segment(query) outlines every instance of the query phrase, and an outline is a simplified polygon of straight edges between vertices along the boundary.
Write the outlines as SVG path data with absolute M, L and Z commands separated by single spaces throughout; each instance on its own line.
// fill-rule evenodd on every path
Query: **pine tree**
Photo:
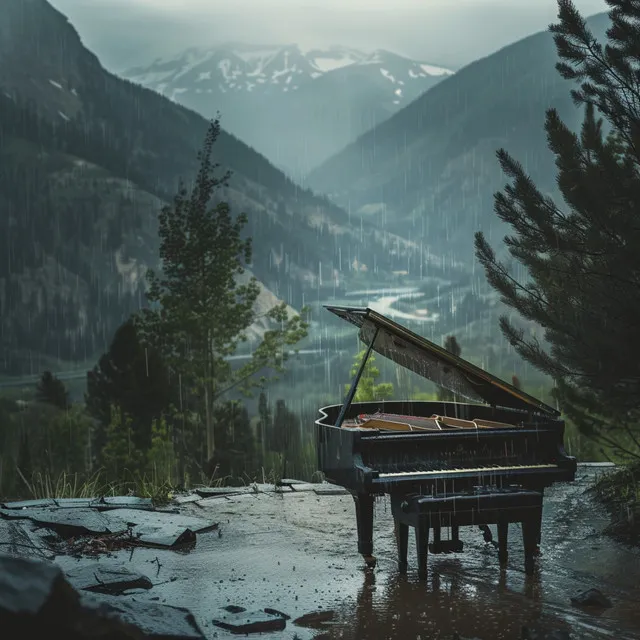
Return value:
M 38 401 L 55 406 L 62 410 L 67 410 L 70 405 L 69 395 L 64 383 L 49 371 L 44 371 L 36 388 L 36 397 Z
M 144 455 L 135 445 L 133 439 L 133 432 L 132 419 L 128 416 L 117 406 L 112 406 L 111 418 L 106 431 L 106 443 L 101 454 L 101 460 L 107 476 L 110 481 L 119 482 L 130 478 L 135 474 L 140 473 L 144 467 Z
M 496 214 L 514 230 L 505 240 L 511 256 L 527 269 L 528 279 L 521 281 L 500 261 L 481 233 L 476 234 L 476 252 L 491 285 L 501 294 L 503 302 L 544 329 L 543 340 L 526 338 L 523 330 L 502 316 L 500 326 L 507 339 L 522 357 L 556 380 L 555 394 L 562 408 L 582 432 L 628 456 L 639 456 L 640 390 L 640 332 L 636 329 L 640 311 L 640 224 L 640 108 L 640 2 L 631 0 L 609 0 L 611 25 L 606 46 L 596 41 L 571 1 L 559 0 L 559 22 L 551 27 L 560 61 L 556 68 L 564 78 L 581 82 L 572 93 L 575 104 L 584 106 L 585 114 L 579 135 L 572 132 L 553 109 L 547 110 L 545 126 L 549 147 L 556 157 L 557 181 L 564 203 L 560 205 L 541 192 L 516 160 L 501 148 L 497 159 L 512 182 L 494 197 Z
M 175 486 L 176 474 L 176 466 L 177 458 L 169 426 L 164 416 L 153 420 L 151 428 L 151 445 L 147 453 L 147 467 L 149 472 L 154 480 L 154 485 L 164 484 L 170 486 Z
M 363 372 L 359 381 L 354 400 L 356 402 L 366 402 L 390 400 L 393 396 L 394 392 L 393 384 L 389 383 L 380 383 L 376 384 L 376 380 L 380 377 L 381 373 L 379 369 L 375 364 L 376 359 L 373 353 L 371 353 L 364 368 Z M 355 377 L 364 357 L 366 354 L 366 350 L 361 350 L 355 357 L 350 372 L 351 379 Z M 349 383 L 345 385 L 345 394 L 349 391 L 351 384 Z
M 456 357 L 460 357 L 461 353 L 461 348 L 454 335 L 446 337 L 444 344 L 445 349 Z M 439 387 L 437 396 L 439 401 L 454 401 L 456 398 L 455 394 L 450 390 L 443 387 Z
M 286 477 L 291 468 L 291 463 L 296 457 L 300 450 L 301 441 L 300 434 L 301 427 L 300 418 L 287 407 L 284 399 L 278 399 L 276 402 L 273 421 L 273 431 L 270 446 L 271 450 L 279 454 L 281 462 L 281 473 L 282 477 Z
M 289 317 L 285 303 L 273 307 L 266 315 L 275 328 L 266 332 L 248 364 L 234 371 L 227 359 L 247 337 L 247 331 L 256 319 L 255 303 L 260 292 L 260 286 L 255 278 L 241 279 L 251 259 L 251 241 L 241 236 L 248 218 L 243 213 L 233 218 L 228 203 L 221 201 L 213 202 L 230 177 L 228 173 L 218 177 L 219 165 L 212 160 L 213 148 L 220 132 L 219 120 L 215 120 L 209 127 L 203 149 L 199 155 L 200 168 L 190 193 L 182 183 L 172 205 L 162 208 L 159 217 L 160 253 L 163 274 L 148 273 L 149 289 L 147 296 L 152 308 L 143 310 L 141 321 L 146 341 L 158 346 L 170 366 L 192 390 L 190 400 L 197 403 L 205 424 L 208 461 L 212 460 L 216 450 L 213 408 L 217 400 L 233 387 L 245 390 L 264 381 L 253 376 L 266 368 L 281 371 L 287 359 L 287 349 L 307 335 L 307 325 L 300 316 Z
M 236 478 L 241 476 L 248 471 L 254 471 L 255 443 L 247 410 L 237 400 L 216 404 L 213 412 L 216 426 L 216 440 L 219 444 L 215 457 L 209 462 L 209 474 L 217 467 L 217 476 L 229 476 Z
M 175 394 L 169 376 L 168 370 L 157 349 L 150 345 L 141 345 L 134 317 L 130 318 L 117 329 L 108 351 L 100 358 L 98 363 L 87 375 L 87 389 L 85 400 L 89 413 L 101 423 L 93 446 L 99 451 L 105 444 L 105 430 L 111 418 L 111 406 L 117 406 L 131 418 L 134 430 L 133 438 L 136 447 L 141 450 L 147 450 L 151 444 L 151 427 L 153 420 L 158 419 L 167 409 Z

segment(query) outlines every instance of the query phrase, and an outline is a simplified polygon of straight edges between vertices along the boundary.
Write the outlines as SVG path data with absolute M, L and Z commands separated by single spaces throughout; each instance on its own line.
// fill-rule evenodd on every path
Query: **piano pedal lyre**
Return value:
M 455 525 L 451 525 L 451 536 L 449 540 L 441 540 L 441 526 L 434 527 L 434 542 L 429 545 L 429 551 L 434 554 L 440 554 L 459 553 L 463 551 L 464 544 L 459 538 L 459 526 Z

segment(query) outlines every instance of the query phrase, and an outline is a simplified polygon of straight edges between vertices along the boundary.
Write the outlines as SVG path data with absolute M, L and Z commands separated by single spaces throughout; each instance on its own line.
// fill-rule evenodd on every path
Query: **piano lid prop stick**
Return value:
M 364 369 L 373 349 L 379 330 L 380 329 L 376 327 L 374 335 L 368 346 L 359 368 L 353 380 L 338 417 L 335 424 L 336 427 L 341 427 L 347 411 L 352 403 L 355 396 L 358 384 L 363 373 Z

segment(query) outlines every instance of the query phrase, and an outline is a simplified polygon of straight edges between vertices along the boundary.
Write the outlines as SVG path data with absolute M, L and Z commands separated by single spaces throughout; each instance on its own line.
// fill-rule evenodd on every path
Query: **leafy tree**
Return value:
M 564 203 L 557 203 L 538 189 L 521 165 L 502 148 L 498 153 L 499 164 L 512 182 L 494 196 L 496 214 L 513 228 L 513 234 L 504 239 L 511 256 L 524 266 L 529 278 L 520 280 L 499 260 L 481 233 L 476 234 L 476 252 L 491 285 L 500 293 L 505 304 L 544 329 L 543 339 L 525 337 L 524 331 L 502 316 L 500 329 L 519 354 L 555 380 L 555 394 L 565 413 L 582 432 L 623 455 L 639 457 L 640 391 L 640 336 L 637 327 L 640 310 L 640 226 L 637 219 L 640 206 L 640 4 L 630 0 L 607 0 L 611 22 L 605 47 L 597 41 L 570 0 L 559 0 L 559 22 L 551 27 L 560 61 L 556 66 L 563 78 L 580 81 L 579 88 L 571 92 L 575 103 L 586 107 L 580 134 L 573 133 L 552 109 L 547 110 L 545 126 L 549 147 L 556 159 L 557 181 Z
M 151 444 L 153 420 L 158 419 L 167 408 L 173 397 L 173 389 L 170 383 L 169 373 L 158 351 L 150 345 L 142 345 L 138 333 L 134 318 L 130 318 L 118 328 L 108 351 L 101 356 L 97 365 L 87 373 L 87 389 L 85 399 L 88 410 L 100 423 L 101 427 L 98 431 L 95 444 L 96 449 L 100 450 L 105 445 L 105 430 L 111 419 L 111 409 L 115 405 L 132 419 L 133 431 L 133 441 L 138 449 L 147 450 Z
M 49 371 L 44 371 L 36 388 L 36 397 L 38 401 L 49 404 L 64 410 L 68 409 L 70 405 L 69 395 L 64 383 Z
M 285 303 L 278 305 L 267 312 L 266 319 L 274 328 L 267 331 L 249 363 L 237 370 L 233 370 L 227 358 L 234 354 L 239 344 L 247 340 L 247 331 L 257 318 L 255 304 L 261 288 L 256 279 L 246 277 L 245 269 L 251 258 L 251 241 L 241 236 L 248 218 L 242 213 L 234 219 L 226 202 L 211 203 L 220 188 L 226 186 L 229 174 L 217 176 L 219 165 L 212 160 L 213 148 L 221 130 L 217 119 L 209 127 L 203 149 L 199 155 L 200 168 L 191 191 L 181 184 L 172 204 L 162 208 L 159 217 L 160 252 L 163 274 L 148 273 L 149 289 L 147 296 L 152 308 L 143 310 L 141 325 L 147 342 L 158 347 L 171 368 L 191 389 L 188 400 L 195 403 L 203 418 L 206 430 L 207 460 L 213 459 L 216 450 L 213 407 L 222 395 L 234 388 L 248 392 L 251 387 L 264 382 L 265 378 L 255 379 L 256 374 L 268 368 L 281 372 L 287 357 L 287 349 L 307 335 L 307 325 L 300 316 L 289 317 Z
M 460 358 L 461 352 L 461 348 L 454 335 L 446 337 L 444 344 L 444 348 L 455 356 Z M 439 401 L 454 401 L 456 398 L 453 392 L 443 387 L 439 387 L 437 396 Z
M 372 352 L 368 359 L 361 377 L 359 381 L 354 400 L 356 402 L 382 401 L 391 399 L 394 393 L 394 389 L 392 383 L 384 383 L 376 384 L 376 380 L 380 377 L 380 370 L 375 365 L 375 357 Z M 355 357 L 350 373 L 352 379 L 355 377 L 365 355 L 367 350 L 361 350 Z M 351 384 L 345 384 L 345 393 L 349 391 Z

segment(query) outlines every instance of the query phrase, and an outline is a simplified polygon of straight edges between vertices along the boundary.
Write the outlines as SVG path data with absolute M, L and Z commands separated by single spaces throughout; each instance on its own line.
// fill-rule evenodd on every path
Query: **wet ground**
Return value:
M 291 616 L 285 630 L 268 634 L 268 638 L 402 638 L 427 639 L 476 638 L 486 640 L 519 639 L 523 626 L 570 630 L 572 639 L 640 638 L 640 550 L 624 548 L 600 534 L 609 521 L 603 509 L 584 492 L 600 467 L 580 466 L 575 483 L 551 487 L 545 497 L 542 548 L 537 575 L 527 579 L 524 573 L 520 526 L 510 525 L 509 568 L 500 572 L 495 547 L 485 544 L 480 532 L 467 528 L 460 531 L 466 549 L 459 555 L 430 555 L 428 581 L 418 581 L 412 546 L 407 576 L 397 573 L 395 541 L 388 502 L 382 499 L 377 506 L 374 544 L 378 563 L 375 571 L 365 571 L 356 547 L 354 506 L 349 495 L 318 495 L 312 490 L 282 493 L 272 491 L 208 499 L 180 505 L 181 513 L 218 522 L 219 530 L 198 534 L 195 548 L 188 552 L 138 547 L 100 557 L 100 563 L 120 563 L 151 578 L 153 588 L 118 597 L 190 608 L 208 638 L 236 637 L 211 623 L 224 615 L 222 608 L 234 604 L 250 611 L 272 608 Z M 570 596 L 595 586 L 612 600 L 613 606 L 602 611 L 581 610 L 571 605 Z M 66 573 L 90 561 L 59 554 L 54 559 Z M 38 543 L 27 521 L 0 521 L 1 526 L 21 527 L 30 544 Z

